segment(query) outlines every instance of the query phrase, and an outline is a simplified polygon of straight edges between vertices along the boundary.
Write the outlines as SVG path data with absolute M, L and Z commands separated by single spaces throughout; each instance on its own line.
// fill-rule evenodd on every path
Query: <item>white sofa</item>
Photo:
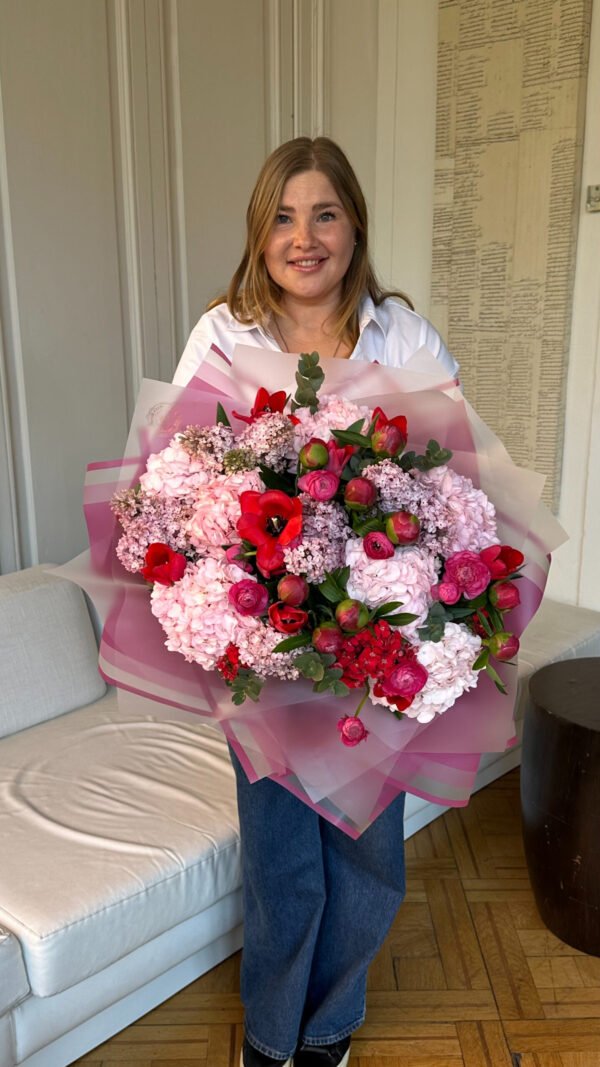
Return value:
M 64 1067 L 238 949 L 242 942 L 238 831 L 233 774 L 222 735 L 191 717 L 140 699 L 119 710 L 116 692 L 107 689 L 97 673 L 95 639 L 84 597 L 76 586 L 36 568 L 0 578 L 0 1067 Z M 571 655 L 600 655 L 600 614 L 547 601 L 524 637 L 520 671 L 524 681 L 538 665 Z M 483 785 L 519 762 L 519 746 L 506 753 L 484 757 L 477 786 Z M 406 823 L 407 836 L 437 816 L 443 809 L 409 796 Z M 527 698 L 526 685 L 522 685 L 517 716 L 522 717 Z

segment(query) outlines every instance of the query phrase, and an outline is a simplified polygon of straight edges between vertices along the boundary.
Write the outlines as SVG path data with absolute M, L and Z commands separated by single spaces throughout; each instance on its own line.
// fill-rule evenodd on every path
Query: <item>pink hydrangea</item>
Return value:
M 214 473 L 207 465 L 202 456 L 193 455 L 181 444 L 177 438 L 173 438 L 169 445 L 160 452 L 149 455 L 146 465 L 146 470 L 140 477 L 140 485 L 145 492 L 170 497 L 182 497 L 195 494 L 197 490 L 209 483 Z
M 436 570 L 434 556 L 417 546 L 397 547 L 389 559 L 372 559 L 365 553 L 362 540 L 354 538 L 346 543 L 345 562 L 352 569 L 347 584 L 348 595 L 373 608 L 390 601 L 399 601 L 403 604 L 399 611 L 415 614 L 418 619 L 401 629 L 405 634 L 412 634 L 424 621 L 431 603 L 430 589 L 436 579 Z
M 319 398 L 319 407 L 315 415 L 311 414 L 308 408 L 298 408 L 295 413 L 298 423 L 294 428 L 294 439 L 293 446 L 296 456 L 300 450 L 313 436 L 325 442 L 332 440 L 332 429 L 346 429 L 355 422 L 365 419 L 365 427 L 372 417 L 372 410 L 364 406 L 360 406 L 338 396 L 332 395 Z
M 450 622 L 445 625 L 443 638 L 438 642 L 426 641 L 421 644 L 417 652 L 417 659 L 428 672 L 428 679 L 423 689 L 417 695 L 405 714 L 423 723 L 431 721 L 435 716 L 443 713 L 450 708 L 463 693 L 477 685 L 479 674 L 472 669 L 481 649 L 481 639 L 469 631 L 465 626 Z
M 212 670 L 231 642 L 239 648 L 241 661 L 264 676 L 271 674 L 279 678 L 295 679 L 299 673 L 292 667 L 293 654 L 272 653 L 282 636 L 256 617 L 240 615 L 229 601 L 229 590 L 239 579 L 240 571 L 237 565 L 228 562 L 223 551 L 212 549 L 210 555 L 189 566 L 180 581 L 169 587 L 154 584 L 151 595 L 151 610 L 160 623 L 166 635 L 166 647 L 206 670 Z
M 476 489 L 470 479 L 445 466 L 440 466 L 426 472 L 418 472 L 415 476 L 421 484 L 435 488 L 438 501 L 443 505 L 445 512 L 444 524 L 446 531 L 440 540 L 443 555 L 448 556 L 463 550 L 477 551 L 497 540 L 497 530 L 495 508 L 483 491 Z
M 186 527 L 186 532 L 192 545 L 200 549 L 204 544 L 223 545 L 239 541 L 236 525 L 241 513 L 239 498 L 241 493 L 247 490 L 264 491 L 264 486 L 257 471 L 243 471 L 229 475 L 217 475 L 205 486 L 197 490 L 194 500 L 195 510 Z

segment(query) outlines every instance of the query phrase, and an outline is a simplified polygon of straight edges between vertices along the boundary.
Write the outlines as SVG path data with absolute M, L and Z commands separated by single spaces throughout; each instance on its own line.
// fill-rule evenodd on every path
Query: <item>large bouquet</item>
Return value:
M 100 662 L 106 678 L 126 690 L 218 720 L 253 780 L 267 774 L 355 836 L 403 789 L 453 805 L 467 802 L 481 752 L 504 749 L 513 736 L 512 709 L 516 686 L 514 661 L 520 633 L 539 604 L 547 570 L 547 551 L 561 539 L 554 522 L 539 509 L 540 478 L 518 469 L 426 351 L 421 353 L 412 372 L 327 360 L 325 372 L 316 355 L 300 357 L 293 402 L 286 391 L 295 369 L 289 356 L 242 348 L 235 368 L 215 349 L 186 389 L 145 382 L 122 464 L 91 465 L 85 504 L 92 550 L 91 566 L 69 570 L 106 610 Z
M 246 426 L 237 436 L 220 404 L 215 425 L 185 427 L 159 453 L 150 455 L 138 486 L 116 494 L 111 505 L 124 530 L 115 552 L 125 568 L 151 582 L 150 608 L 164 630 L 167 648 L 206 670 L 219 670 L 239 705 L 249 696 L 256 701 L 267 676 L 290 682 L 310 678 L 314 691 L 344 697 L 356 690 L 363 691 L 356 710 L 338 721 L 342 742 L 352 747 L 369 736 L 359 714 L 366 700 L 425 723 L 448 710 L 465 691 L 476 686 L 480 669 L 486 669 L 501 690 L 505 688 L 489 659 L 512 660 L 519 647 L 518 638 L 506 629 L 503 615 L 521 602 L 515 578 L 525 559 L 520 551 L 499 543 L 494 506 L 471 479 L 451 470 L 451 452 L 430 438 L 423 456 L 407 449 L 407 420 L 403 414 L 389 419 L 380 407 L 373 410 L 333 394 L 318 400 L 324 376 L 316 353 L 300 357 L 295 401 L 283 392 L 259 388 L 249 414 L 233 413 Z

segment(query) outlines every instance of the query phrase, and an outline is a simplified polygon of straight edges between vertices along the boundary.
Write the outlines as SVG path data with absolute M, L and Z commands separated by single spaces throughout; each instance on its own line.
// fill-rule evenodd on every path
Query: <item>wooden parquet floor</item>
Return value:
M 370 971 L 367 1022 L 355 1033 L 350 1067 L 600 1067 L 600 958 L 586 956 L 563 943 L 546 929 L 537 913 L 527 875 L 520 830 L 518 769 L 477 793 L 467 808 L 451 810 L 407 841 L 407 896 L 384 945 Z M 236 954 L 77 1063 L 91 1067 L 238 1067 L 243 1014 L 238 992 L 240 954 Z

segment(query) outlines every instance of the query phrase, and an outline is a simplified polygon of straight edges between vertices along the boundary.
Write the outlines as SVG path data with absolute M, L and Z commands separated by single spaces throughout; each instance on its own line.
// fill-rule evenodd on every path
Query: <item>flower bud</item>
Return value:
M 347 484 L 344 491 L 344 499 L 347 507 L 357 511 L 364 510 L 372 506 L 375 502 L 377 498 L 377 490 L 374 483 L 363 477 L 357 477 L 351 479 Z
M 338 721 L 337 726 L 340 732 L 342 743 L 349 747 L 353 747 L 367 738 L 369 732 L 365 727 L 361 719 L 355 716 L 344 716 Z
M 332 621 L 324 621 L 313 631 L 312 638 L 312 643 L 315 649 L 320 653 L 337 655 L 341 648 L 344 640 L 342 632 L 336 623 Z
M 391 558 L 394 554 L 394 546 L 386 534 L 378 531 L 367 533 L 363 540 L 363 549 L 368 558 L 381 560 Z
M 300 451 L 299 456 L 299 461 L 302 467 L 309 470 L 316 470 L 327 466 L 329 459 L 329 451 L 325 442 L 317 438 L 311 438 L 303 447 Z
M 309 591 L 308 584 L 304 578 L 293 574 L 285 574 L 279 581 L 277 587 L 277 595 L 279 600 L 289 606 L 294 607 L 300 606 L 307 598 Z
M 433 599 L 447 605 L 452 605 L 458 602 L 461 596 L 461 590 L 457 583 L 453 581 L 445 580 L 431 587 L 430 593 Z
M 386 523 L 386 532 L 391 542 L 396 545 L 408 545 L 414 543 L 418 538 L 420 531 L 420 522 L 417 516 L 407 511 L 398 511 L 387 516 Z
M 369 620 L 369 610 L 366 605 L 359 601 L 354 599 L 346 599 L 337 605 L 335 613 L 336 619 L 342 630 L 346 632 L 355 633 L 364 628 Z
M 520 595 L 517 586 L 513 583 L 509 581 L 507 582 L 494 583 L 489 590 L 489 597 L 491 604 L 500 611 L 508 611 L 520 604 Z
M 507 632 L 501 632 L 495 634 L 483 643 L 489 648 L 492 655 L 499 661 L 508 661 L 513 659 L 516 655 L 519 649 L 520 645 L 519 639 L 514 635 Z
M 379 429 L 375 430 L 371 437 L 371 449 L 378 457 L 385 458 L 390 458 L 395 456 L 402 452 L 406 444 L 406 437 L 397 426 L 390 422 L 388 422 Z

